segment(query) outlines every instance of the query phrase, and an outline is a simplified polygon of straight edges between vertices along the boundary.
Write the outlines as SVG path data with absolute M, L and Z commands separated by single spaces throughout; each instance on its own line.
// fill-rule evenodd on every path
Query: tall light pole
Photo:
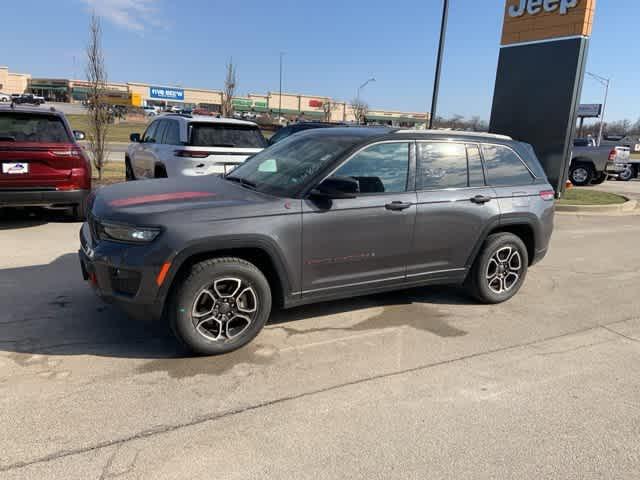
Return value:
M 281 120 L 282 102 L 282 96 L 283 74 L 283 60 L 284 52 L 280 52 L 279 76 L 279 97 L 278 120 L 279 125 Z
M 600 118 L 600 125 L 598 139 L 597 143 L 600 147 L 603 136 L 604 121 L 606 109 L 609 88 L 611 79 L 607 78 L 594 74 L 590 72 L 587 72 L 587 76 L 588 75 L 600 83 L 605 87 L 604 101 L 602 106 L 602 110 Z
M 360 110 L 362 110 L 362 105 L 360 100 L 360 96 L 361 90 L 365 87 L 370 83 L 374 82 L 377 80 L 373 77 L 371 77 L 358 87 L 356 97 L 356 103 L 357 103 L 356 107 Z M 359 124 L 361 120 L 360 118 L 360 114 L 358 114 L 357 120 Z M 365 123 L 366 125 L 366 120 Z
M 429 129 L 432 129 L 435 116 L 436 116 L 441 72 L 446 34 L 447 21 L 448 17 L 448 0 L 444 0 L 441 24 L 439 45 L 438 50 L 433 92 L 429 122 Z

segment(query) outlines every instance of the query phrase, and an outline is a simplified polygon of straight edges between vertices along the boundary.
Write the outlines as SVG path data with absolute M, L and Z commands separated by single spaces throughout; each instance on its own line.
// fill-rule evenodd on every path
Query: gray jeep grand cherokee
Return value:
M 522 286 L 529 266 L 545 256 L 553 226 L 554 194 L 531 147 L 503 136 L 442 131 L 410 131 L 375 128 L 335 128 L 313 130 L 290 137 L 257 154 L 226 176 L 132 182 L 105 187 L 90 199 L 90 215 L 82 228 L 80 257 L 84 276 L 105 300 L 117 303 L 134 316 L 167 318 L 177 337 L 198 354 L 220 354 L 236 349 L 251 341 L 267 322 L 273 306 L 284 307 L 422 285 L 464 283 L 479 302 L 496 303 L 510 299 Z

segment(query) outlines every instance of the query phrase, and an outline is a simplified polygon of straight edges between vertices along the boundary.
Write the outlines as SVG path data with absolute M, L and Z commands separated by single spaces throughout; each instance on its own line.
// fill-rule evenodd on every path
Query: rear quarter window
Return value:
M 214 147 L 245 148 L 265 148 L 266 142 L 259 128 L 251 125 L 241 125 L 193 122 L 189 126 L 189 146 Z
M 72 141 L 61 118 L 55 115 L 47 115 L 16 112 L 0 113 L 0 141 L 30 142 L 43 143 L 68 143 Z
M 494 186 L 505 186 L 528 185 L 533 183 L 534 178 L 518 155 L 512 149 L 499 145 L 483 145 L 482 147 L 488 184 Z

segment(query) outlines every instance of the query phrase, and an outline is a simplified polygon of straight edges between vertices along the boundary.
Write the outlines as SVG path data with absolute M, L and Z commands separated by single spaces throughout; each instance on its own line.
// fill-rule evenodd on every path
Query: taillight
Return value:
M 179 157 L 190 158 L 205 158 L 209 156 L 211 152 L 204 151 L 182 150 L 176 150 L 175 149 L 174 154 Z
M 545 201 L 550 201 L 554 200 L 555 196 L 555 191 L 553 190 L 545 190 L 539 192 L 539 196 Z
M 69 149 L 67 150 L 50 150 L 51 154 L 57 157 L 78 158 L 82 157 L 82 153 L 78 150 L 73 149 Z
M 614 148 L 609 154 L 608 160 L 609 162 L 613 162 L 616 160 L 617 154 L 617 152 Z

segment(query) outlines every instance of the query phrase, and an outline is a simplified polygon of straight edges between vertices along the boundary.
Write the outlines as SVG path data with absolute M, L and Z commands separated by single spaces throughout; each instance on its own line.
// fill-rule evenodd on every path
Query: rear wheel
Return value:
M 626 169 L 622 171 L 618 174 L 617 180 L 622 181 L 629 181 L 632 179 L 637 177 L 637 171 L 635 166 L 633 165 L 628 165 L 624 168 Z
M 71 210 L 71 215 L 74 221 L 82 222 L 85 221 L 86 217 L 86 206 L 85 201 L 82 201 L 82 202 L 74 206 Z
M 587 164 L 578 163 L 572 166 L 569 174 L 569 178 L 573 185 L 578 186 L 584 186 L 590 184 L 594 176 L 594 170 L 592 166 Z
M 174 291 L 168 311 L 169 321 L 176 336 L 194 352 L 201 355 L 216 355 L 230 352 L 244 346 L 257 336 L 270 316 L 272 300 L 270 286 L 263 274 L 255 265 L 238 258 L 225 257 L 206 260 L 191 267 L 188 275 Z
M 482 303 L 494 304 L 503 302 L 513 297 L 521 287 L 526 277 L 528 266 L 528 252 L 522 240 L 516 235 L 507 232 L 490 235 L 487 239 L 473 266 L 468 275 L 465 285 L 472 296 Z

